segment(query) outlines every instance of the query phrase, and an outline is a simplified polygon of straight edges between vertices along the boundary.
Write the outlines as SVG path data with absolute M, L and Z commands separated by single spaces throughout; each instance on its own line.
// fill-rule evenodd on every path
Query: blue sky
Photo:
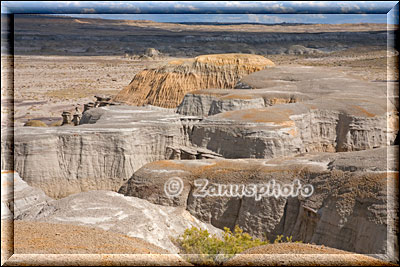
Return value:
M 33 1 L 2 1 L 2 13 L 19 13 L 74 14 L 81 17 L 93 17 L 113 19 L 145 19 L 162 22 L 243 22 L 276 23 L 288 22 L 305 23 L 387 23 L 387 18 L 386 14 L 396 5 L 397 1 L 322 1 L 271 1 L 267 2 L 257 1 L 202 1 L 198 2 L 190 1 L 163 1 L 159 2 L 147 1 L 140 2 L 136 1 L 55 1 L 51 2 Z M 391 18 L 390 22 L 398 22 L 398 7 L 397 12 L 392 10 L 389 14 Z

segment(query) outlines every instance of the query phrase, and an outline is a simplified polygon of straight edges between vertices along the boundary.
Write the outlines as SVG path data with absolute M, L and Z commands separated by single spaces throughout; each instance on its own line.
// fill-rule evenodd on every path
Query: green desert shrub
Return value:
M 48 125 L 43 122 L 39 120 L 30 120 L 24 124 L 24 126 L 39 127 L 48 127 L 46 126 Z
M 259 240 L 261 239 L 251 237 L 248 233 L 244 233 L 240 227 L 236 225 L 233 232 L 229 228 L 225 227 L 222 239 L 214 235 L 212 235 L 206 230 L 199 229 L 195 227 L 186 229 L 184 233 L 176 239 L 173 240 L 175 244 L 179 247 L 184 257 L 190 262 L 197 265 L 218 265 L 222 264 L 231 257 L 248 249 L 254 247 L 269 244 L 268 240 Z M 284 238 L 284 235 L 278 235 L 274 242 L 275 243 L 292 242 L 292 236 Z
M 298 243 L 302 243 L 302 241 L 292 241 L 292 236 L 284 238 L 284 236 L 282 235 L 278 235 L 274 241 L 274 244 L 281 243 L 293 243 L 291 242 Z
M 236 226 L 233 233 L 229 228 L 224 228 L 223 238 L 221 239 L 215 235 L 211 235 L 207 230 L 203 230 L 193 227 L 185 230 L 185 231 L 175 242 L 181 250 L 181 254 L 185 254 L 186 259 L 194 264 L 209 265 L 216 265 L 222 263 L 236 254 L 252 247 L 263 245 L 268 243 L 268 241 L 263 241 L 259 239 L 251 237 L 248 233 L 243 233 L 243 231 L 240 227 Z

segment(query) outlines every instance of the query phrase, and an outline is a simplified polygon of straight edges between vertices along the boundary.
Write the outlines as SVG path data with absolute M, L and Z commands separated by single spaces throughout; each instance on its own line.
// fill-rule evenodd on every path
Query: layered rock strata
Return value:
M 309 243 L 323 244 L 330 247 L 368 254 L 382 254 L 381 257 L 393 257 L 394 249 L 387 246 L 389 239 L 392 243 L 397 230 L 393 227 L 396 222 L 387 218 L 395 218 L 396 206 L 389 188 L 396 188 L 398 176 L 397 161 L 398 146 L 364 151 L 340 153 L 312 153 L 306 155 L 268 160 L 254 159 L 225 159 L 182 161 L 162 161 L 150 163 L 138 170 L 120 190 L 120 193 L 145 199 L 157 204 L 182 207 L 201 220 L 220 228 L 238 225 L 251 234 L 260 237 L 266 236 L 272 240 L 280 234 Z M 297 179 L 301 185 L 301 192 L 296 196 L 273 195 L 273 188 L 279 183 L 283 191 L 283 185 L 295 185 Z M 181 179 L 183 188 L 180 194 L 176 196 L 166 195 L 165 186 L 173 179 Z M 252 196 L 249 192 L 249 185 L 255 185 L 257 189 Z M 303 194 L 306 186 L 312 186 L 311 194 Z M 266 184 L 270 185 L 268 189 L 257 186 Z M 201 179 L 207 179 L 209 184 L 205 185 Z M 257 192 L 262 196 L 257 200 Z M 208 191 L 208 195 L 201 194 Z
M 153 106 L 142 107 L 122 106 L 111 106 L 92 109 L 85 112 L 78 127 L 53 127 L 47 128 L 19 127 L 14 130 L 14 140 L 2 142 L 2 151 L 6 156 L 11 147 L 15 152 L 14 162 L 15 168 L 28 184 L 39 187 L 50 196 L 57 198 L 84 191 L 96 189 L 117 190 L 137 169 L 152 161 L 168 159 L 233 158 L 273 158 L 311 152 L 332 152 L 366 150 L 393 144 L 398 133 L 398 117 L 396 108 L 391 101 L 395 94 L 381 82 L 361 82 L 338 72 L 327 73 L 326 69 L 297 67 L 285 69 L 277 67 L 251 74 L 241 80 L 259 89 L 249 90 L 210 90 L 196 92 L 191 96 L 199 96 L 198 101 L 188 96 L 182 103 L 178 111 L 185 115 L 175 114 L 174 110 Z M 244 97 L 254 102 L 226 105 L 227 101 L 242 101 Z M 2 169 L 11 169 L 12 163 L 2 157 Z M 11 136 L 12 130 L 2 129 L 2 135 Z M 212 109 L 222 113 L 207 116 Z
M 204 119 L 193 127 L 190 138 L 191 142 L 195 145 L 209 149 L 228 158 L 269 158 L 313 151 L 348 151 L 369 149 L 393 144 L 398 132 L 398 96 L 386 82 L 364 82 L 350 77 L 340 72 L 323 68 L 299 67 L 290 67 L 284 68 L 277 67 L 247 75 L 241 80 L 255 90 L 222 90 L 218 92 L 211 90 L 203 90 L 189 93 L 178 108 L 178 113 L 195 116 L 204 116 L 218 114 Z
M 117 106 L 92 109 L 86 112 L 83 117 L 79 126 L 50 127 L 45 130 L 34 127 L 25 127 L 14 132 L 14 168 L 28 184 L 42 189 L 49 196 L 58 198 L 83 191 L 98 189 L 116 190 L 139 168 L 147 163 L 158 160 L 166 159 L 166 150 L 168 146 L 178 146 L 183 144 L 180 116 L 166 110 Z M 8 169 L 10 163 L 2 158 L 2 169 Z M 4 129 L 1 134 L 11 134 L 12 129 Z M 7 143 L 2 143 L 2 146 L 7 147 Z
M 302 102 L 311 98 L 306 95 L 296 91 L 296 89 L 293 85 L 293 91 L 282 92 L 269 90 L 245 90 L 227 89 L 223 90 L 217 89 L 209 89 L 194 91 L 186 94 L 179 106 L 177 108 L 177 113 L 190 116 L 210 116 L 228 111 L 257 108 L 264 108 L 264 107 L 278 104 Z
M 144 70 L 135 75 L 131 83 L 116 96 L 113 100 L 136 105 L 142 105 L 147 104 L 169 108 L 174 108 L 179 105 L 186 93 L 195 90 L 211 88 L 233 88 L 240 78 L 250 73 L 264 69 L 264 68 L 274 66 L 273 62 L 261 56 L 248 54 L 218 54 L 199 56 L 195 58 L 170 61 L 168 64 L 159 68 Z

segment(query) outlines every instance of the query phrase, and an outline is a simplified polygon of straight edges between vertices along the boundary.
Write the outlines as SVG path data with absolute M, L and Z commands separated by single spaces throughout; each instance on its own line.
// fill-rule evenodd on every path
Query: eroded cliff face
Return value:
M 88 190 L 111 190 L 162 205 L 180 207 L 204 223 L 208 223 L 218 228 L 239 226 L 252 235 L 262 237 L 265 233 L 271 240 L 280 233 L 305 242 L 313 242 L 357 252 L 393 256 L 396 247 L 387 247 L 388 239 L 394 240 L 397 229 L 394 225 L 396 215 L 392 188 L 397 188 L 397 169 L 386 164 L 395 161 L 392 149 L 398 130 L 398 115 L 396 95 L 381 82 L 362 82 L 348 77 L 341 73 L 329 73 L 319 68 L 296 67 L 285 69 L 275 67 L 248 75 L 240 81 L 254 90 L 200 90 L 187 96 L 177 110 L 151 106 L 139 107 L 118 105 L 93 109 L 86 112 L 79 126 L 46 127 L 16 127 L 14 133 L 14 168 L 28 184 L 42 189 L 48 196 L 59 198 Z M 297 181 L 312 186 L 313 192 L 310 196 L 284 197 L 265 197 L 257 200 L 253 197 L 242 196 L 197 197 L 193 183 L 200 178 L 206 179 L 215 184 L 262 184 L 275 181 L 285 184 Z M 179 196 L 172 197 L 165 195 L 164 184 L 172 177 L 183 179 L 183 189 Z M 72 209 L 75 197 L 70 196 L 61 206 Z M 102 199 L 102 193 L 87 193 L 84 198 Z M 48 208 L 42 215 L 57 216 L 57 208 Z M 8 142 L 2 142 L 2 154 L 13 146 Z M 176 70 L 184 71 L 188 63 L 178 62 Z M 9 162 L 2 158 L 2 168 L 7 170 Z M 168 98 L 168 93 L 163 91 L 163 98 L 152 98 L 161 101 Z M 3 129 L 2 133 L 10 133 L 12 129 Z M 145 238 L 154 238 L 152 233 Z
M 338 152 L 370 149 L 393 144 L 398 132 L 398 120 L 397 97 L 385 83 L 360 81 L 334 70 L 328 72 L 326 68 L 302 67 L 292 67 L 284 68 L 277 67 L 253 73 L 243 78 L 241 82 L 255 89 L 251 90 L 201 90 L 187 94 L 177 111 L 181 114 L 208 117 L 192 127 L 190 141 L 195 145 L 209 149 L 228 158 L 270 158 L 314 151 Z
M 209 89 L 194 91 L 186 94 L 179 106 L 177 108 L 177 113 L 184 115 L 195 116 L 209 116 L 229 111 L 247 109 L 261 108 L 278 104 L 301 102 L 311 98 L 306 95 L 296 91 L 296 87 L 292 87 L 294 91 L 290 92 L 281 92 L 270 89 L 266 90 L 245 90 L 229 89 L 221 90 Z
M 138 169 L 149 162 L 166 159 L 193 159 L 223 157 L 228 158 L 274 158 L 312 152 L 332 152 L 364 150 L 392 145 L 398 133 L 398 113 L 391 101 L 387 101 L 385 83 L 358 81 L 337 72 L 335 78 L 321 68 L 293 67 L 288 70 L 277 67 L 247 75 L 242 81 L 251 84 L 254 90 L 218 89 L 200 90 L 186 97 L 178 109 L 179 115 L 174 110 L 151 106 L 144 107 L 122 106 L 104 107 L 86 111 L 78 127 L 69 126 L 44 128 L 36 127 L 15 128 L 14 154 L 14 167 L 29 184 L 42 188 L 48 195 L 56 198 L 83 191 L 98 189 L 117 190 Z M 11 140 L 2 143 L 2 153 L 8 152 Z M 6 157 L 2 157 L 2 169 L 10 168 Z
M 226 158 L 272 158 L 316 151 L 325 152 L 356 151 L 386 146 L 394 143 L 398 130 L 398 117 L 395 111 L 380 116 L 370 117 L 357 116 L 330 110 L 307 110 L 303 104 L 297 106 L 297 114 L 288 115 L 292 112 L 292 105 L 284 105 L 271 108 L 253 109 L 229 112 L 207 118 L 194 126 L 190 137 L 193 144 L 206 148 L 220 154 Z
M 272 240 L 279 234 L 291 236 L 295 239 L 360 253 L 377 254 L 385 254 L 392 248 L 387 248 L 387 240 L 395 238 L 396 230 L 388 226 L 388 217 L 395 216 L 395 207 L 390 199 L 392 194 L 386 189 L 388 185 L 397 186 L 398 172 L 395 160 L 398 150 L 397 146 L 366 151 L 339 153 L 316 153 L 299 156 L 267 160 L 233 159 L 181 161 L 163 161 L 147 164 L 135 173 L 119 192 L 128 195 L 146 199 L 157 204 L 183 207 L 196 217 L 219 228 L 228 227 L 233 228 L 236 224 L 255 236 L 261 237 L 265 234 Z M 312 194 L 306 195 L 302 193 L 295 197 L 276 197 L 272 194 L 266 195 L 257 200 L 256 195 L 243 195 L 243 186 L 268 184 L 274 181 L 282 186 L 295 183 L 297 178 L 303 186 L 313 186 Z M 173 197 L 166 195 L 164 186 L 172 178 L 179 178 L 184 182 L 181 194 Z M 205 187 L 209 195 L 200 196 L 200 179 L 207 179 L 210 183 Z M 232 189 L 219 187 L 219 185 L 238 185 Z M 374 170 L 369 169 L 372 163 L 375 167 Z M 376 155 L 371 159 L 367 156 L 371 154 Z M 387 161 L 392 163 L 388 170 Z M 352 171 L 343 171 L 343 169 L 352 169 Z
M 144 70 L 135 75 L 131 83 L 116 96 L 113 100 L 135 105 L 143 105 L 147 104 L 169 108 L 174 108 L 179 105 L 186 93 L 195 90 L 210 88 L 233 88 L 241 77 L 250 73 L 264 69 L 264 68 L 274 66 L 273 62 L 261 56 L 248 54 L 219 54 L 215 55 L 207 55 L 199 56 L 193 59 L 178 60 L 172 61 L 160 68 Z
M 165 159 L 166 150 L 168 146 L 182 145 L 180 116 L 170 112 L 143 108 L 128 108 L 121 106 L 110 108 L 105 107 L 86 112 L 83 121 L 90 121 L 89 117 L 97 119 L 96 123 L 77 126 L 67 126 L 48 128 L 27 127 L 15 131 L 14 156 L 14 168 L 26 182 L 43 190 L 51 197 L 60 198 L 71 194 L 95 189 L 118 190 L 122 183 L 130 177 L 132 173 L 145 164 L 157 160 Z M 3 162 L 2 168 L 7 168 L 7 163 Z

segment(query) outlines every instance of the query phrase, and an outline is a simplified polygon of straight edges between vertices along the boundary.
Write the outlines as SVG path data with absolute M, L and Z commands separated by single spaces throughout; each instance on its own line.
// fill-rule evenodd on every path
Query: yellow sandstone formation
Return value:
M 203 55 L 195 58 L 170 61 L 167 65 L 154 69 L 146 69 L 136 74 L 131 83 L 120 92 L 113 100 L 134 105 L 142 105 L 149 104 L 162 107 L 173 108 L 180 104 L 185 94 L 191 91 L 202 89 L 215 88 L 233 88 L 241 77 L 268 67 L 276 66 L 272 61 L 262 56 L 249 54 L 217 54 L 213 55 Z

